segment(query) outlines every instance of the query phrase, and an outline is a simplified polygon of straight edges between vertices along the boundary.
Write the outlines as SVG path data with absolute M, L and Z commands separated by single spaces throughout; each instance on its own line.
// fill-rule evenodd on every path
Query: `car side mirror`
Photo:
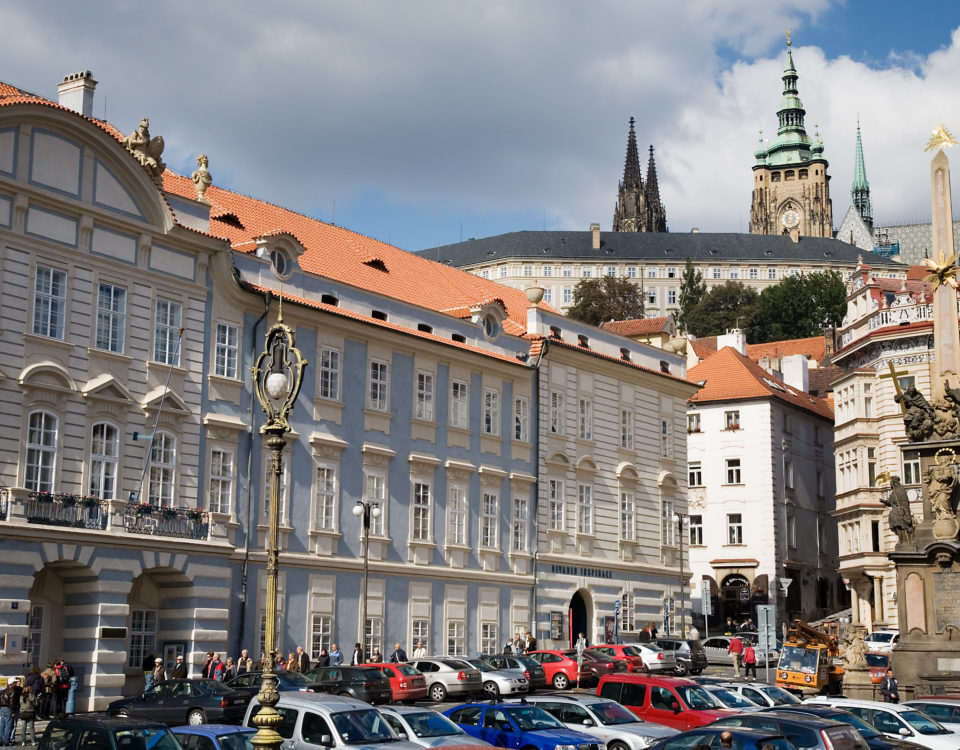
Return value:
M 912 736 L 910 730 L 905 727 L 901 727 L 899 731 L 900 736 L 908 737 Z
M 590 727 L 594 726 L 594 723 L 592 719 L 586 718 L 583 722 L 583 726 Z
M 674 701 L 671 705 L 674 714 L 679 714 L 681 711 L 681 707 L 679 703 L 680 702 Z
M 328 734 L 325 734 L 320 737 L 320 745 L 327 747 L 333 747 L 333 740 L 332 736 Z
M 399 731 L 397 733 L 398 737 L 402 740 L 407 740 L 408 738 L 407 732 Z

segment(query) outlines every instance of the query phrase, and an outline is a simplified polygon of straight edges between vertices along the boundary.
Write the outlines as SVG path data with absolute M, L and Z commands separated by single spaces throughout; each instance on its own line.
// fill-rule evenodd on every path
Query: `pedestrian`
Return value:
M 886 672 L 880 688 L 880 692 L 883 697 L 884 702 L 893 703 L 899 703 L 899 691 L 898 682 L 894 675 L 893 668 L 888 668 Z
M 185 679 L 188 675 L 188 669 L 184 661 L 184 657 L 181 655 L 176 656 L 176 663 L 171 673 L 171 679 Z
M 23 745 L 36 745 L 35 728 L 35 722 L 38 703 L 36 693 L 29 684 L 25 685 L 21 694 L 19 715 L 20 725 L 20 737 Z
M 753 679 L 757 679 L 756 667 L 757 667 L 755 650 L 750 640 L 746 640 L 744 646 L 743 654 L 744 670 L 744 679 L 749 681 L 752 672 Z
M 65 711 L 65 706 L 70 686 L 70 678 L 73 674 L 72 668 L 65 664 L 62 659 L 57 659 L 54 664 L 55 676 L 54 690 L 55 706 L 55 715 L 59 715 Z
M 76 700 L 76 696 L 79 686 L 79 680 L 75 675 L 71 675 L 69 679 L 69 686 L 66 698 L 64 711 L 67 715 L 71 715 L 75 713 Z
M 207 652 L 207 657 L 204 665 L 201 671 L 202 678 L 212 678 L 212 675 L 210 673 L 210 667 L 214 660 L 214 652 L 210 651 L 212 652 Z
M 512 640 L 508 638 L 504 645 L 502 653 L 505 654 L 513 654 L 513 644 Z M 416 651 L 414 655 L 416 658 Z
M 371 663 L 383 663 L 384 660 L 380 651 L 378 647 L 373 647 L 371 655 L 369 661 Z
M 401 646 L 400 642 L 396 642 L 394 652 L 391 654 L 390 661 L 396 663 L 400 663 L 407 662 L 408 658 L 406 652 Z
M 247 649 L 242 649 L 240 658 L 237 663 L 237 675 L 238 675 L 253 671 L 253 661 L 250 657 Z
M 417 641 L 416 647 L 413 652 L 413 658 L 417 659 L 420 658 L 424 658 L 427 656 L 427 652 L 421 639 Z
M 727 617 L 724 632 L 725 635 L 733 635 L 736 630 L 736 627 L 733 621 L 733 617 Z
M 53 717 L 54 703 L 54 693 L 55 673 L 53 663 L 49 662 L 41 673 L 44 681 L 43 695 L 40 700 L 41 706 L 41 711 L 40 716 L 44 719 L 49 719 Z
M 208 675 L 209 678 L 219 681 L 223 680 L 224 665 L 218 654 L 211 652 L 212 656 L 212 659 L 209 666 Z
M 727 731 L 723 731 L 720 736 L 720 743 L 722 748 L 732 748 L 733 746 L 734 738 L 731 732 Z
M 514 643 L 514 652 L 518 654 L 524 654 L 525 641 L 521 633 L 517 633 Z
M 16 680 L 12 680 L 8 685 L 0 694 L 0 744 L 5 745 L 11 744 L 13 734 L 15 730 L 13 708 L 15 703 L 19 710 L 20 691 L 17 687 Z
M 158 684 L 166 680 L 166 674 L 162 658 L 157 657 L 155 660 L 155 666 L 153 672 L 153 684 Z
M 39 709 L 43 699 L 45 683 L 41 672 L 39 666 L 34 666 L 27 675 L 25 681 L 25 687 L 29 686 L 37 704 L 35 711 L 35 716 L 39 715 Z
M 299 663 L 296 654 L 293 652 L 288 652 L 286 663 L 286 670 L 294 672 L 299 671 Z
M 302 646 L 298 646 L 296 650 L 297 654 L 297 670 L 302 673 L 308 672 L 311 665 L 309 655 L 307 654 Z
M 318 655 L 314 666 L 318 668 L 322 667 L 326 667 L 330 665 L 330 656 L 326 648 L 321 648 L 319 655 Z
M 583 633 L 581 631 L 575 644 L 575 649 L 578 654 L 578 656 L 582 658 L 583 651 L 587 648 L 587 641 Z
M 149 689 L 152 683 L 152 674 L 155 664 L 156 654 L 151 650 L 144 658 L 142 662 L 142 668 L 144 675 L 146 689 Z
M 233 679 L 236 675 L 236 668 L 232 657 L 227 657 L 223 672 L 223 681 L 227 681 Z
M 733 635 L 730 640 L 727 651 L 731 658 L 735 673 L 735 676 L 738 680 L 741 676 L 740 669 L 740 664 L 744 648 L 743 643 L 736 635 Z
M 355 645 L 353 653 L 351 659 L 351 665 L 360 665 L 364 663 L 363 654 L 361 645 L 358 641 Z
M 329 656 L 329 666 L 338 666 L 342 664 L 343 660 L 343 656 L 339 649 L 338 643 L 332 643 L 331 650 Z
M 537 640 L 535 636 L 528 630 L 526 633 L 526 638 L 524 646 L 524 653 L 535 651 L 537 650 Z

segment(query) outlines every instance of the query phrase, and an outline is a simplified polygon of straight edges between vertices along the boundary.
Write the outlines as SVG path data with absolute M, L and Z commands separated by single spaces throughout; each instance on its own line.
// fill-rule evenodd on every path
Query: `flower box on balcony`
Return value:
M 55 499 L 54 493 L 46 491 L 35 491 L 30 493 L 29 498 L 42 503 L 52 503 Z
M 134 510 L 137 516 L 146 516 L 151 515 L 154 511 L 154 507 L 148 503 L 139 503 L 134 506 Z
M 187 517 L 191 520 L 197 522 L 202 521 L 204 516 L 203 508 L 197 507 L 187 510 Z

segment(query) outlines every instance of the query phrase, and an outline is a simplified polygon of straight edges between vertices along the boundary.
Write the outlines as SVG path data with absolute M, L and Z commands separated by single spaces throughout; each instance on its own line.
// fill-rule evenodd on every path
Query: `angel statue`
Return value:
M 863 630 L 862 626 L 854 626 L 851 631 L 843 640 L 843 648 L 841 654 L 843 660 L 846 667 L 866 666 L 865 655 L 867 648 L 863 635 Z
M 133 154 L 155 179 L 159 179 L 166 166 L 160 157 L 164 148 L 164 142 L 162 136 L 150 137 L 149 130 L 149 118 L 142 118 L 138 129 L 127 136 L 121 142 L 124 147 Z

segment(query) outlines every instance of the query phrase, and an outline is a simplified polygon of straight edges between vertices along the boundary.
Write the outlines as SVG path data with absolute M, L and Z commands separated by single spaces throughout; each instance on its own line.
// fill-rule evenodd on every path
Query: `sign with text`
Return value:
M 757 605 L 758 639 L 760 648 L 768 651 L 772 651 L 776 650 L 777 644 L 776 610 L 774 605 Z

